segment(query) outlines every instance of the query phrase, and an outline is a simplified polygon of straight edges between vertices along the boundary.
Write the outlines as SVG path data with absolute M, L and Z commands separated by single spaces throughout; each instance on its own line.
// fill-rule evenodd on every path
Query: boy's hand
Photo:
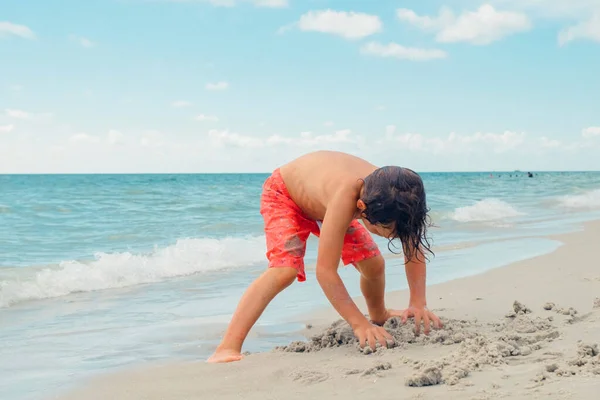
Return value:
M 423 321 L 424 327 L 424 334 L 429 335 L 431 322 L 432 322 L 435 329 L 440 329 L 443 325 L 439 318 L 435 314 L 428 310 L 426 306 L 417 306 L 409 305 L 409 307 L 403 311 L 393 311 L 400 314 L 394 314 L 394 316 L 400 316 L 403 324 L 406 323 L 408 318 L 413 317 L 415 321 L 415 334 L 418 335 L 420 334 L 421 321 Z
M 393 337 L 382 327 L 374 325 L 367 321 L 366 323 L 361 324 L 354 328 L 354 332 L 355 336 L 359 339 L 360 348 L 364 348 L 367 341 L 373 351 L 375 351 L 377 341 L 383 347 L 388 347 L 388 341 L 392 343 L 394 342 Z
M 431 323 L 433 323 L 434 328 L 438 329 L 444 326 L 438 317 L 424 306 L 415 306 L 411 305 L 406 310 L 396 310 L 388 309 L 382 317 L 379 317 L 372 322 L 378 325 L 382 325 L 389 319 L 393 317 L 400 317 L 403 324 L 406 324 L 408 318 L 413 317 L 415 321 L 416 328 L 415 333 L 419 336 L 421 322 L 423 322 L 425 328 L 424 333 L 429 335 Z

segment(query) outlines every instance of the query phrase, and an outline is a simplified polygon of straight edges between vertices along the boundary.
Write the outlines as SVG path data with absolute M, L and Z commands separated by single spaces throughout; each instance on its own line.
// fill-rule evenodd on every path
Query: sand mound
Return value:
M 548 302 L 543 306 L 544 310 L 551 311 L 551 310 L 561 315 L 570 317 L 565 322 L 572 324 L 577 322 L 585 318 L 585 316 L 580 316 L 577 310 L 572 307 L 565 308 L 563 307 L 558 307 L 554 302 Z
M 507 320 L 500 323 L 488 324 L 491 330 L 481 330 L 472 337 L 461 342 L 459 348 L 443 359 L 425 363 L 417 362 L 415 366 L 416 374 L 406 379 L 405 384 L 409 386 L 426 386 L 442 383 L 453 385 L 459 382 L 459 380 L 469 375 L 471 371 L 478 370 L 487 365 L 496 365 L 507 364 L 511 358 L 527 356 L 542 348 L 544 342 L 553 340 L 559 337 L 559 332 L 555 329 L 548 319 L 530 317 L 531 310 L 516 301 L 512 312 L 508 314 Z
M 404 381 L 407 386 L 427 386 L 441 384 L 454 385 L 474 371 L 488 365 L 500 365 L 509 363 L 512 358 L 528 356 L 542 348 L 545 342 L 551 341 L 559 337 L 559 332 L 552 323 L 552 318 L 532 317 L 533 311 L 516 300 L 511 310 L 502 321 L 495 323 L 480 324 L 475 321 L 449 319 L 443 321 L 444 329 L 434 330 L 428 335 L 415 335 L 413 322 L 402 324 L 399 318 L 392 318 L 385 323 L 384 327 L 393 337 L 395 342 L 387 349 L 377 346 L 376 354 L 396 350 L 409 346 L 430 346 L 435 345 L 456 347 L 447 357 L 432 361 L 411 360 L 403 356 L 399 356 L 399 361 L 411 366 L 415 373 Z M 373 353 L 369 347 L 360 348 L 351 328 L 345 321 L 339 320 L 322 332 L 315 335 L 307 342 L 298 341 L 275 349 L 276 351 L 295 352 L 314 352 L 336 347 L 353 347 L 364 354 Z M 596 366 L 597 348 L 586 348 L 584 360 L 586 364 Z M 387 369 L 380 366 L 369 373 Z M 573 315 L 577 312 L 571 311 L 565 315 Z M 350 373 L 368 373 L 358 370 Z M 557 367 L 554 372 L 561 369 Z
M 275 348 L 276 351 L 295 352 L 301 353 L 318 351 L 327 348 L 338 347 L 347 345 L 358 344 L 358 342 L 350 326 L 343 320 L 338 320 L 323 332 L 313 335 L 310 342 L 297 341 L 293 342 L 286 346 L 279 346 Z
M 462 320 L 442 320 L 444 328 L 440 330 L 432 330 L 429 335 L 415 335 L 414 330 L 414 325 L 411 323 L 402 324 L 400 318 L 395 317 L 390 319 L 384 324 L 384 328 L 389 332 L 394 339 L 394 342 L 388 344 L 388 348 L 402 347 L 410 344 L 423 345 L 437 343 L 449 345 L 463 342 L 467 338 L 474 337 L 475 333 L 469 332 L 467 329 L 472 327 L 473 323 Z M 349 325 L 343 320 L 338 320 L 329 327 L 323 332 L 313 335 L 309 342 L 298 341 L 293 342 L 286 346 L 280 346 L 275 348 L 276 351 L 294 352 L 314 352 L 329 348 L 345 346 L 355 346 L 365 354 L 369 354 L 373 351 L 367 345 L 364 349 L 360 349 L 358 341 Z M 386 350 L 377 343 L 376 347 L 378 351 L 382 350 Z
M 373 367 L 364 370 L 360 369 L 353 369 L 346 371 L 345 375 L 351 375 L 360 374 L 361 376 L 378 375 L 379 375 L 379 372 L 391 369 L 392 367 L 391 363 L 387 362 L 382 362 L 378 363 Z
M 565 363 L 553 363 L 546 366 L 544 370 L 532 380 L 540 385 L 554 377 L 568 377 L 576 375 L 591 376 L 595 376 L 600 375 L 600 352 L 597 344 L 589 344 L 580 342 L 578 345 L 577 355 Z

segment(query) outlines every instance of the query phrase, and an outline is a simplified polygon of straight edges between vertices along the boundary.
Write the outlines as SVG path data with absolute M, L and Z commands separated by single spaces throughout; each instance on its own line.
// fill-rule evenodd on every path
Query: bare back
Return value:
M 361 186 L 360 179 L 364 178 L 378 168 L 374 165 L 361 158 L 346 153 L 331 151 L 317 151 L 302 156 L 284 165 L 280 169 L 282 177 L 294 202 L 301 208 L 308 217 L 317 220 L 322 220 L 332 197 L 341 190 L 353 192 L 358 201 Z

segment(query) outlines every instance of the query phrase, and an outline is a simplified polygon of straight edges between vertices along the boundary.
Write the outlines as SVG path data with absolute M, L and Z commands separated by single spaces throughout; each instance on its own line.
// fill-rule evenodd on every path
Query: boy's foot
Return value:
M 223 349 L 221 350 L 217 349 L 213 355 L 206 361 L 209 363 L 225 363 L 229 362 L 240 361 L 243 357 L 239 351 L 227 349 Z

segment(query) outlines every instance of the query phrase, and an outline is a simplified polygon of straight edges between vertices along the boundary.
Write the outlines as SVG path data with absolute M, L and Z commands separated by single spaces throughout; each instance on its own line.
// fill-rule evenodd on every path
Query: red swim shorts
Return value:
M 301 282 L 306 280 L 304 261 L 307 240 L 311 232 L 318 237 L 321 230 L 317 222 L 306 217 L 302 211 L 291 198 L 278 168 L 264 183 L 261 198 L 260 212 L 264 219 L 267 250 L 266 254 L 269 261 L 269 267 L 294 267 L 297 271 L 297 279 Z M 341 258 L 344 265 L 353 264 L 371 258 L 380 254 L 379 248 L 365 227 L 355 219 L 350 225 L 344 239 Z

